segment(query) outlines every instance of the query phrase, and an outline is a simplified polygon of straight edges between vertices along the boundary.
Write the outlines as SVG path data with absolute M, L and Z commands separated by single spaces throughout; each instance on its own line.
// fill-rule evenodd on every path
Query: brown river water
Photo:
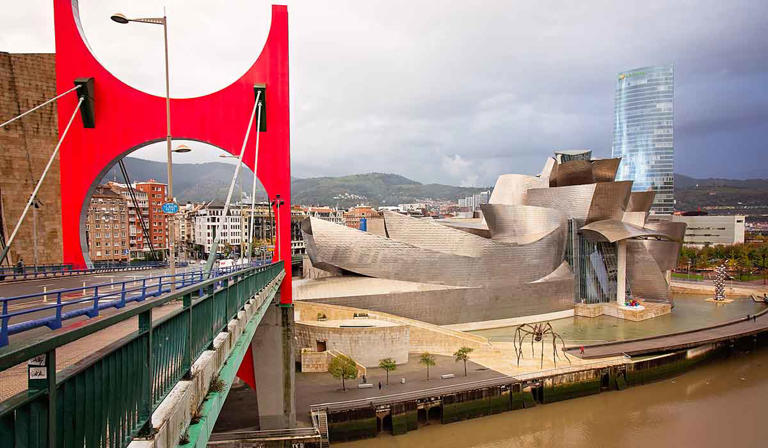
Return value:
M 735 354 L 728 358 L 715 360 L 679 376 L 652 384 L 544 405 L 446 425 L 435 423 L 400 436 L 380 434 L 377 438 L 332 445 L 345 448 L 360 447 L 370 448 L 389 447 L 475 447 L 490 448 L 513 447 L 636 447 L 641 448 L 682 447 L 768 447 L 768 349 L 764 348 L 756 352 Z
M 475 447 L 490 448 L 513 447 L 621 447 L 626 448 L 697 447 L 768 447 L 768 348 L 762 348 L 754 352 L 734 354 L 727 358 L 719 358 L 674 378 L 647 385 L 611 392 L 445 425 L 436 422 L 400 436 L 381 434 L 376 438 L 332 445 L 346 448 L 413 447 Z M 720 321 L 761 309 L 745 301 L 714 313 L 721 315 L 711 319 L 712 310 L 696 315 L 701 302 L 682 300 L 674 315 L 643 329 L 644 334 L 699 327 L 708 324 L 709 319 Z M 583 325 L 577 321 L 559 323 L 560 329 L 572 341 L 618 339 L 637 336 L 635 325 L 606 320 L 605 325 Z M 505 340 L 507 331 L 492 331 L 482 332 L 487 337 Z

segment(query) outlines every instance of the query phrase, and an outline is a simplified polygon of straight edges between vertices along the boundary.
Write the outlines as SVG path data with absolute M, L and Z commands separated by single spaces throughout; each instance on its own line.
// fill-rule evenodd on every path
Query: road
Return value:
M 30 294 L 42 294 L 45 290 L 50 294 L 11 302 L 8 307 L 8 311 L 12 313 L 29 309 L 38 308 L 56 303 L 57 297 L 56 290 L 79 288 L 117 282 L 137 280 L 136 282 L 127 284 L 127 287 L 141 287 L 141 279 L 149 277 L 155 277 L 168 274 L 168 268 L 140 271 L 105 273 L 71 277 L 42 279 L 4 283 L 0 281 L 0 297 L 13 297 Z M 10 318 L 9 325 L 30 320 L 44 318 L 55 314 L 55 308 L 50 308 Z M 51 331 L 46 327 L 40 327 L 10 336 L 10 343 L 25 338 L 40 336 Z M 93 289 L 87 289 L 84 294 L 80 292 L 70 292 L 62 294 L 62 302 L 74 302 L 93 296 Z M 80 325 L 89 317 L 80 316 L 63 321 L 64 328 Z M 64 312 L 93 306 L 93 301 L 85 301 L 64 307 Z M 100 294 L 112 291 L 119 295 L 121 286 L 100 288 Z M 185 268 L 178 268 L 177 273 L 198 271 L 200 266 L 190 266 Z M 115 308 L 109 308 L 100 311 L 100 316 L 108 315 L 120 311 Z M 140 290 L 126 296 L 130 297 L 140 295 Z M 152 280 L 148 284 L 157 284 L 157 280 Z M 115 299 L 120 298 L 116 294 Z

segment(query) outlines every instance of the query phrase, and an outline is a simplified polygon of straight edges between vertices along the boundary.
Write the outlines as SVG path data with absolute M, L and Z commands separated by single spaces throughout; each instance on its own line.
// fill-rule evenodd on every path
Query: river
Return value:
M 735 354 L 728 358 L 715 360 L 677 377 L 647 385 L 580 398 L 446 425 L 435 423 L 400 436 L 380 434 L 378 438 L 333 445 L 340 447 L 438 447 L 442 448 L 461 447 L 629 447 L 656 448 L 672 446 L 711 447 L 768 447 L 768 347 L 755 352 Z

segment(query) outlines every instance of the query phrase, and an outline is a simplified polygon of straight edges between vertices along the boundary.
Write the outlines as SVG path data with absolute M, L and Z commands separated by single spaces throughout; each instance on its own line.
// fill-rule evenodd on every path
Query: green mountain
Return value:
M 708 210 L 712 213 L 743 214 L 763 214 L 768 213 L 768 179 L 748 179 L 742 180 L 715 178 L 698 179 L 682 175 L 675 174 L 675 188 L 676 210 L 687 211 L 701 209 Z
M 309 205 L 324 205 L 348 207 L 362 203 L 375 206 L 414 202 L 426 199 L 443 200 L 455 200 L 488 189 L 461 187 L 438 184 L 423 184 L 396 174 L 376 173 L 368 173 L 337 177 L 291 178 L 292 202 L 296 204 Z M 181 203 L 189 201 L 197 202 L 213 200 L 225 200 L 234 165 L 214 162 L 196 164 L 174 164 L 174 194 Z M 124 161 L 131 181 L 141 181 L 153 178 L 164 182 L 166 178 L 166 163 L 128 157 Z M 247 193 L 251 189 L 252 174 L 244 169 L 241 173 L 242 190 Z M 102 182 L 112 180 L 124 182 L 118 168 L 114 167 L 103 177 Z M 259 184 L 256 199 L 266 200 L 266 194 Z M 235 197 L 239 194 L 240 187 L 236 184 Z

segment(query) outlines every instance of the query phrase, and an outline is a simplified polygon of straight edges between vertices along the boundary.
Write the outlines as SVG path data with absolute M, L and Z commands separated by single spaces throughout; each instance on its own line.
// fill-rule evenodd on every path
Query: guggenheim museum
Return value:
M 482 217 L 477 219 L 445 219 L 417 218 L 385 211 L 383 230 L 376 233 L 361 231 L 315 218 L 307 218 L 301 225 L 312 269 L 324 271 L 324 275 L 343 278 L 362 277 L 392 283 L 392 288 L 359 288 L 344 293 L 336 292 L 307 298 L 329 303 L 384 312 L 441 325 L 520 318 L 547 318 L 572 313 L 576 304 L 613 304 L 622 308 L 632 299 L 661 303 L 670 301 L 669 272 L 676 264 L 686 224 L 657 219 L 649 213 L 654 197 L 654 191 L 632 192 L 632 181 L 615 181 L 620 159 L 592 159 L 590 150 L 559 151 L 547 159 L 539 176 L 505 174 L 498 178 L 488 204 L 481 206 Z

